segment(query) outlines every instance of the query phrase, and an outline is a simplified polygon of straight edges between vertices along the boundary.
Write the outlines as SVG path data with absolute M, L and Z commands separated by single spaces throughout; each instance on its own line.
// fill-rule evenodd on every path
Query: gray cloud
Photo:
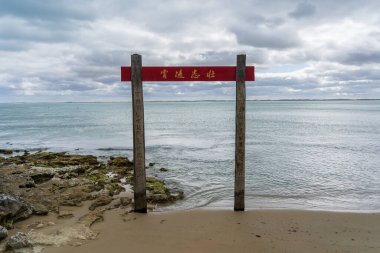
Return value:
M 67 1 L 53 2 L 38 0 L 14 0 L 3 2 L 0 11 L 0 101 L 109 101 L 129 100 L 129 83 L 120 83 L 120 65 L 130 65 L 130 55 L 134 53 L 143 54 L 143 65 L 235 65 L 236 54 L 247 53 L 247 64 L 256 66 L 258 80 L 247 85 L 247 97 L 253 98 L 379 98 L 380 46 L 378 22 L 380 18 L 376 10 L 380 8 L 380 2 L 373 0 L 362 2 L 348 0 L 343 4 L 337 0 L 305 1 L 275 0 L 271 1 L 253 0 L 238 2 L 231 0 L 189 1 L 157 0 Z M 234 86 L 230 83 L 200 83 L 162 84 L 148 83 L 144 85 L 146 99 L 151 100 L 234 99 Z
M 9 17 L 4 17 L 0 19 L 0 37 L 4 43 L 8 41 L 10 45 L 11 44 L 19 42 L 57 42 L 66 41 L 73 38 L 73 34 L 70 29 L 67 25 L 63 25 L 51 27 L 46 24 L 42 23 L 42 24 L 31 23 L 19 18 Z
M 239 19 L 235 20 L 230 29 L 236 36 L 239 43 L 241 44 L 259 48 L 280 49 L 284 49 L 299 46 L 301 42 L 296 29 L 292 25 L 292 24 L 280 16 L 264 17 L 263 15 L 251 13 L 246 13 L 245 22 L 243 22 Z
M 253 26 L 251 27 L 236 27 L 232 30 L 236 35 L 238 39 L 238 42 L 244 45 L 248 45 L 254 47 L 260 48 L 281 49 L 285 49 L 298 46 L 300 45 L 300 42 L 297 33 L 291 29 L 283 28 L 274 29 L 269 27 L 257 27 Z
M 300 2 L 293 11 L 289 12 L 289 14 L 291 17 L 298 18 L 303 18 L 308 17 L 316 13 L 316 7 L 312 4 L 308 2 Z
M 33 0 L 14 0 L 10 1 L 2 1 L 0 11 L 0 15 L 9 16 L 15 16 L 24 18 L 29 19 L 43 20 L 51 22 L 52 21 L 57 21 L 71 19 L 88 19 L 94 16 L 93 15 L 91 1 L 86 0 L 78 2 L 74 0 L 62 1 L 55 1 Z
M 364 50 L 359 50 L 355 52 L 350 52 L 346 54 L 342 57 L 341 61 L 346 64 L 354 65 L 373 64 L 373 63 L 380 64 L 380 52 L 376 50 L 377 51 L 373 50 L 363 49 Z

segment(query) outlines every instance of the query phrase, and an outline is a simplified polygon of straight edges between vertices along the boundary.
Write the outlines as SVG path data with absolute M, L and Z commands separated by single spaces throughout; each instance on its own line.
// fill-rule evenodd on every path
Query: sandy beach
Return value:
M 275 210 L 259 210 L 242 212 L 205 210 L 193 210 L 189 211 L 141 214 L 131 213 L 122 215 L 119 211 L 113 210 L 105 214 L 104 221 L 93 225 L 93 229 L 99 233 L 98 238 L 80 246 L 67 246 L 55 248 L 48 248 L 43 251 L 47 253 L 72 252 L 90 253 L 110 252 L 114 253 L 123 252 L 312 252 L 371 252 L 376 253 L 380 252 L 380 214 L 309 211 Z

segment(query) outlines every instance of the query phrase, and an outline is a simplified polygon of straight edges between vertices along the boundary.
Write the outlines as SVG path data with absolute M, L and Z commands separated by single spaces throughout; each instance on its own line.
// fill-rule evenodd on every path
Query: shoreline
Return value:
M 93 225 L 92 229 L 99 233 L 97 239 L 88 241 L 79 247 L 73 246 L 51 247 L 47 248 L 42 252 L 51 253 L 69 252 L 86 253 L 97 253 L 109 251 L 114 253 L 123 252 L 127 249 L 133 252 L 268 252 L 362 252 L 380 252 L 380 213 L 369 214 L 319 211 L 284 210 L 261 210 L 238 212 L 219 210 L 210 210 L 195 209 L 187 211 L 155 212 L 144 214 L 133 213 L 122 214 L 115 209 L 104 214 L 104 221 Z
M 256 198 L 256 196 L 246 195 L 246 211 L 265 210 L 292 210 L 315 211 L 341 212 L 358 213 L 380 213 L 380 209 L 347 209 L 340 207 L 332 208 L 324 207 L 326 208 L 311 207 L 307 205 L 303 206 L 296 204 L 289 203 L 288 205 L 275 205 L 261 204 L 266 202 Z M 93 156 L 100 162 L 106 163 L 113 155 L 100 156 L 95 154 L 89 154 L 89 152 L 81 152 L 77 149 L 69 151 L 61 150 L 54 150 L 50 148 L 36 148 L 32 149 L 12 148 L 0 148 L 0 168 L 3 166 L 1 161 L 6 161 L 7 158 L 15 158 L 25 156 L 25 154 L 32 155 L 36 155 L 40 153 L 61 154 L 65 154 L 68 156 Z M 185 211 L 194 209 L 217 210 L 231 210 L 233 206 L 233 199 L 230 198 L 224 199 L 220 199 L 213 202 L 208 202 L 204 204 L 192 206 L 175 206 L 177 203 L 171 203 L 168 205 L 163 205 L 158 208 L 157 212 L 177 211 L 175 210 Z M 148 166 L 147 162 L 146 170 L 151 172 L 150 176 L 157 176 L 159 171 L 157 168 L 162 165 L 157 165 L 155 171 L 151 170 L 155 166 Z M 158 178 L 165 181 L 165 175 L 161 174 Z M 224 205 L 216 204 L 227 201 L 228 204 Z M 103 150 L 108 151 L 108 148 L 100 148 L 97 150 Z M 109 150 L 119 150 L 118 148 Z M 186 202 L 186 195 L 184 201 Z
M 360 214 L 380 214 L 380 210 L 356 210 L 348 209 L 350 210 L 336 209 L 319 209 L 303 208 L 279 207 L 265 207 L 259 208 L 261 207 L 254 208 L 246 207 L 244 212 L 261 211 L 285 211 L 298 212 L 296 211 L 304 212 L 302 211 L 309 212 L 326 212 L 337 213 Z M 233 207 L 229 206 L 223 207 L 220 206 L 216 207 L 208 206 L 199 206 L 201 207 L 196 207 L 188 209 L 174 210 L 165 210 L 161 211 L 160 209 L 153 211 L 156 212 L 180 212 L 184 211 L 184 212 L 193 210 L 208 211 L 233 211 Z
M 246 211 L 265 210 L 292 210 L 315 211 L 341 212 L 358 213 L 380 213 L 380 209 L 346 209 L 341 207 L 333 208 L 321 208 L 291 204 L 285 205 L 274 205 L 262 204 L 266 201 L 259 200 L 254 196 L 250 196 L 246 195 Z M 20 149 L 18 148 L 0 148 L 0 167 L 3 166 L 1 163 L 3 159 L 20 157 L 26 154 L 34 155 L 39 153 L 66 154 L 69 156 L 93 156 L 97 158 L 99 162 L 107 163 L 105 162 L 114 156 L 110 154 L 109 155 L 101 156 L 94 154 L 89 154 L 89 152 L 82 152 L 78 149 L 69 151 L 61 150 L 56 150 L 49 148 Z M 175 206 L 176 202 L 158 207 L 158 212 L 184 211 L 195 209 L 216 210 L 223 210 L 227 211 L 232 209 L 233 205 L 233 199 L 229 198 L 227 199 L 217 200 L 214 202 L 209 202 L 205 204 L 190 206 Z M 112 149 L 104 148 L 100 148 L 96 150 L 106 151 L 113 150 L 119 150 L 118 148 Z M 157 168 L 151 175 L 157 176 L 159 170 Z M 161 174 L 159 178 L 165 181 L 165 175 Z M 227 201 L 228 204 L 224 205 L 216 204 Z M 147 170 L 152 168 L 147 166 Z M 119 149 L 123 151 L 127 149 Z M 184 201 L 186 202 L 186 195 Z

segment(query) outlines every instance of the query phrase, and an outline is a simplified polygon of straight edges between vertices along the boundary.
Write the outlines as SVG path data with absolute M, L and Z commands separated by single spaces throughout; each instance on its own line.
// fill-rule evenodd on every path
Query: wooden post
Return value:
M 144 124 L 144 106 L 143 97 L 142 74 L 142 56 L 134 53 L 131 57 L 131 76 L 132 96 L 133 118 L 133 152 L 134 174 L 134 196 L 135 212 L 147 213 L 146 190 L 145 160 L 145 147 Z
M 245 144 L 245 109 L 246 97 L 245 82 L 246 55 L 237 55 L 236 82 L 236 106 L 235 147 L 235 178 L 234 201 L 234 211 L 244 211 L 245 207 Z

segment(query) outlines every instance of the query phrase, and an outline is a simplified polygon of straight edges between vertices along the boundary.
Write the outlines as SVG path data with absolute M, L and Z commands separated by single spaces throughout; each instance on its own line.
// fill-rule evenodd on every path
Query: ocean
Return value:
M 371 212 L 380 210 L 380 100 L 358 100 L 348 101 L 339 100 L 335 101 L 247 101 L 246 126 L 246 209 L 273 208 Z M 235 101 L 204 101 L 202 102 L 145 102 L 145 118 L 146 164 L 152 162 L 157 164 L 147 169 L 147 173 L 163 178 L 170 186 L 184 189 L 185 199 L 167 207 L 162 207 L 161 210 L 180 210 L 198 207 L 233 209 L 234 178 Z M 44 149 L 74 153 L 95 155 L 102 159 L 106 159 L 110 156 L 125 155 L 132 159 L 132 126 L 131 103 L 19 103 L 15 104 L 0 104 L 0 148 L 11 149 Z M 169 168 L 169 172 L 159 172 L 161 167 Z

